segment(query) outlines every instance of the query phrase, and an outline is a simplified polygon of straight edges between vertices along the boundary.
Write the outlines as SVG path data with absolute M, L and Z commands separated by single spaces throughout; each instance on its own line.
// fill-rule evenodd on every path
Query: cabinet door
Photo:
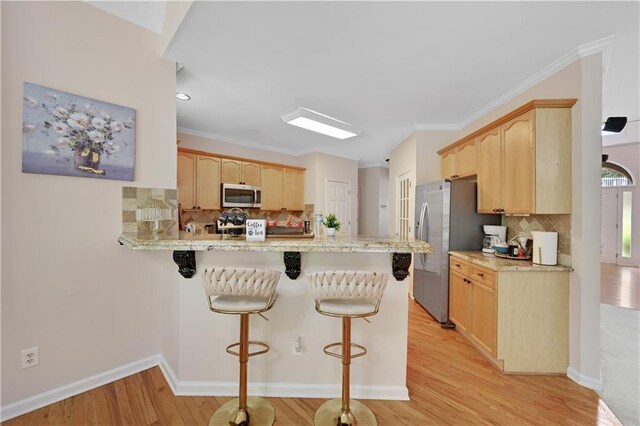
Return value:
M 196 195 L 195 190 L 196 168 L 196 155 L 179 151 L 177 157 L 177 181 L 178 199 L 182 209 L 192 209 L 196 208 Z
M 467 331 L 469 324 L 469 310 L 471 291 L 471 285 L 466 282 L 466 278 L 459 274 L 453 271 L 450 271 L 449 315 L 451 320 L 455 323 L 457 327 L 463 331 Z
M 246 185 L 259 186 L 261 185 L 261 168 L 260 164 L 248 162 L 242 162 L 242 177 L 241 181 Z
M 453 149 L 450 151 L 442 154 L 441 164 L 442 170 L 442 179 L 452 179 L 456 175 L 457 169 L 457 164 L 456 166 L 457 158 L 456 149 Z
M 503 208 L 502 205 L 502 153 L 501 146 L 500 129 L 496 128 L 487 132 L 478 138 L 479 151 L 478 170 L 478 213 L 500 213 L 499 209 Z
M 197 204 L 199 209 L 216 210 L 220 210 L 220 198 L 221 194 L 220 181 L 220 158 L 198 155 L 197 158 Z
M 283 206 L 283 196 L 284 168 L 267 165 L 262 165 L 261 170 L 262 193 L 261 206 L 261 210 L 273 211 L 278 210 L 282 210 Z
M 226 183 L 239 184 L 242 180 L 242 162 L 238 160 L 222 159 L 222 163 L 221 182 Z
M 284 168 L 284 188 L 286 188 L 284 195 L 284 207 L 286 210 L 299 211 L 304 211 L 304 171 Z
M 504 210 L 509 213 L 535 213 L 535 172 L 534 168 L 535 158 L 535 153 L 533 129 L 533 115 L 530 111 L 502 125 L 501 129 L 503 142 L 504 168 L 503 180 L 504 184 Z
M 464 145 L 458 149 L 457 156 L 457 171 L 458 175 L 463 176 L 468 176 L 477 174 L 478 153 L 477 148 L 478 144 L 476 139 L 471 142 Z
M 496 322 L 497 314 L 497 307 L 495 290 L 489 287 L 472 280 L 471 291 L 471 306 L 470 333 L 473 338 L 492 355 L 496 356 L 496 344 L 497 326 Z

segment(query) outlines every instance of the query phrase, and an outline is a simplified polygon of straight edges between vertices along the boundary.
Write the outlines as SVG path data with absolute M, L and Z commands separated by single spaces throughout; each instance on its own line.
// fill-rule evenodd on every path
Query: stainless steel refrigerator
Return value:
M 440 180 L 432 183 L 416 186 L 416 219 L 415 238 L 429 243 L 433 249 L 433 253 L 415 253 L 414 260 L 413 293 L 416 300 L 444 327 L 454 327 L 449 320 L 449 250 L 481 250 L 484 236 L 482 225 L 500 225 L 501 215 L 478 214 L 476 210 L 477 202 L 477 186 L 476 182 Z

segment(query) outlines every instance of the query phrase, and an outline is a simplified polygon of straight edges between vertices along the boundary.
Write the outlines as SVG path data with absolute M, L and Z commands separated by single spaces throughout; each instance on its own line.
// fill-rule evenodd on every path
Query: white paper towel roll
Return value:
M 557 232 L 545 232 L 533 231 L 531 232 L 533 239 L 533 263 L 544 265 L 557 265 L 557 256 L 558 236 Z

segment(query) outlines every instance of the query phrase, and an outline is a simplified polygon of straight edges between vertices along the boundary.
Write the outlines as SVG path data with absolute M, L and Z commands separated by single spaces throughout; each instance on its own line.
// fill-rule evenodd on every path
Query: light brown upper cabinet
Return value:
M 256 186 L 261 186 L 261 173 L 260 171 L 261 165 L 257 163 L 244 161 L 233 159 L 222 158 L 222 172 L 221 179 L 222 183 L 229 183 L 242 184 Z
M 283 207 L 285 210 L 298 211 L 304 210 L 304 171 L 301 170 L 285 168 L 284 171 L 284 202 Z
M 283 206 L 284 184 L 284 168 L 270 165 L 262 165 L 261 172 L 262 187 L 261 202 L 261 210 L 273 211 L 278 210 L 282 210 Z
M 220 160 L 219 158 L 178 151 L 177 174 L 177 185 L 179 202 L 183 209 L 200 209 L 215 210 L 220 209 Z
M 288 210 L 293 211 L 304 211 L 304 177 L 305 169 L 296 167 L 234 158 L 221 157 L 215 154 L 186 149 L 178 149 L 178 180 L 177 184 L 179 201 L 183 209 L 219 210 L 221 206 L 221 183 L 237 183 L 261 187 L 261 210 L 270 211 Z
M 216 210 L 220 209 L 221 205 L 220 199 L 221 195 L 220 182 L 220 159 L 215 157 L 197 155 L 196 180 L 196 195 L 197 205 L 199 209 Z
M 183 209 L 195 209 L 196 207 L 196 154 L 178 151 L 177 158 L 177 181 L 178 199 L 179 203 Z
M 500 128 L 498 127 L 482 135 L 478 138 L 479 142 L 479 167 L 477 191 L 478 191 L 478 212 L 483 213 L 497 213 L 497 211 L 503 204 L 503 196 L 502 191 L 503 185 L 502 154 Z
M 442 179 L 454 179 L 466 177 L 477 174 L 478 151 L 478 146 L 477 139 L 452 149 L 441 153 Z
M 272 165 L 262 164 L 261 172 L 262 186 L 262 192 L 261 209 L 271 211 L 283 210 L 294 211 L 300 211 L 304 210 L 304 170 L 276 166 Z
M 571 110 L 567 108 L 536 108 L 514 118 L 480 136 L 480 147 L 478 181 L 478 212 L 483 213 L 544 214 L 567 214 L 571 212 Z

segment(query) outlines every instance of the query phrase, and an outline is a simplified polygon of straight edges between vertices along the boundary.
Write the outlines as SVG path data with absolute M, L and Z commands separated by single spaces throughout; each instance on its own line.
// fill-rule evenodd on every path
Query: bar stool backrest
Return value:
M 387 282 L 388 274 L 365 271 L 324 271 L 322 272 L 308 273 L 307 276 L 310 282 L 310 287 L 315 300 L 332 299 L 371 299 L 379 303 L 384 292 Z
M 259 297 L 271 298 L 275 291 L 280 275 L 279 271 L 250 268 L 215 267 L 205 269 L 203 275 L 203 284 L 206 294 L 210 299 L 212 296 L 227 295 Z

